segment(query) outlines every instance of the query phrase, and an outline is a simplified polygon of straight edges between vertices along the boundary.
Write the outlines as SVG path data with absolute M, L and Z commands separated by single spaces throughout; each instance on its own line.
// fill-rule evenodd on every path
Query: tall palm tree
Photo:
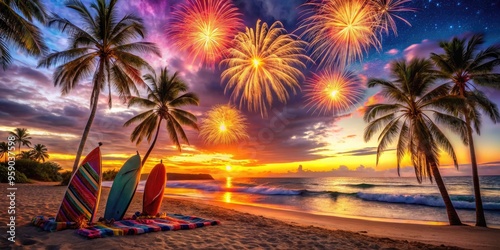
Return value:
M 5 142 L 0 142 L 0 158 L 4 157 L 4 162 L 7 162 L 8 154 L 8 144 Z
M 487 227 L 485 218 L 480 189 L 479 177 L 473 137 L 473 126 L 476 133 L 480 135 L 481 114 L 477 111 L 481 111 L 489 116 L 491 120 L 495 123 L 500 121 L 500 116 L 497 106 L 492 102 L 480 91 L 476 89 L 475 85 L 479 85 L 500 88 L 500 74 L 493 72 L 500 63 L 500 45 L 494 45 L 480 51 L 480 47 L 485 43 L 483 34 L 475 34 L 469 39 L 460 39 L 456 37 L 448 42 L 444 41 L 440 42 L 440 47 L 444 50 L 444 54 L 431 53 L 431 58 L 440 69 L 440 77 L 451 80 L 454 85 L 450 92 L 451 95 L 457 95 L 466 100 L 467 105 L 462 108 L 460 116 L 465 119 L 467 126 L 466 134 L 469 147 L 471 161 L 476 208 L 476 226 Z
M 148 94 L 147 98 L 132 97 L 129 103 L 129 107 L 135 105 L 149 109 L 128 120 L 124 125 L 126 127 L 135 122 L 140 122 L 131 134 L 131 141 L 135 141 L 137 145 L 146 137 L 149 143 L 154 132 L 155 134 L 154 138 L 149 148 L 142 161 L 143 166 L 156 143 L 160 130 L 163 121 L 165 121 L 165 126 L 171 140 L 177 147 L 180 152 L 181 148 L 179 138 L 185 142 L 189 143 L 188 139 L 183 129 L 182 124 L 198 130 L 197 121 L 196 116 L 189 112 L 181 109 L 185 105 L 199 105 L 199 99 L 195 93 L 187 92 L 189 89 L 186 83 L 178 77 L 178 72 L 175 72 L 171 77 L 168 73 L 167 68 L 162 68 L 159 79 L 156 74 L 145 74 L 144 79 L 152 85 L 147 87 Z
M 20 146 L 18 146 L 19 154 L 21 153 L 21 146 L 23 145 L 29 147 L 31 146 L 31 138 L 29 133 L 26 128 L 17 128 L 13 131 L 15 132 L 10 132 L 10 136 L 11 135 L 15 137 L 14 141 Z
M 0 64 L 4 70 L 13 60 L 8 48 L 8 44 L 11 44 L 30 55 L 40 56 L 46 52 L 47 48 L 42 38 L 42 35 L 39 29 L 33 24 L 33 20 L 37 20 L 42 23 L 46 22 L 47 16 L 43 4 L 38 0 L 0 0 Z
M 34 148 L 31 150 L 33 160 L 45 162 L 45 158 L 49 158 L 48 150 L 46 146 L 42 144 L 36 144 L 32 147 Z
M 70 44 L 68 50 L 52 53 L 39 62 L 39 66 L 48 67 L 54 65 L 58 65 L 54 73 L 54 85 L 62 87 L 62 95 L 67 94 L 81 82 L 92 76 L 92 91 L 90 99 L 90 107 L 91 111 L 80 142 L 73 167 L 73 173 L 78 166 L 81 155 L 96 113 L 100 93 L 106 88 L 108 89 L 108 100 L 109 108 L 112 108 L 111 91 L 113 87 L 124 101 L 130 97 L 132 93 L 139 94 L 135 84 L 144 84 L 141 78 L 140 70 L 143 66 L 152 69 L 147 62 L 134 53 L 139 52 L 154 53 L 160 55 L 159 49 L 152 43 L 134 40 L 145 37 L 145 29 L 142 19 L 132 14 L 128 14 L 120 18 L 117 12 L 116 4 L 117 0 L 97 0 L 91 4 L 89 9 L 80 1 L 74 0 L 65 4 L 68 8 L 72 9 L 80 20 L 77 24 L 56 15 L 49 21 L 49 25 L 55 25 L 62 31 L 67 32 L 70 36 Z
M 430 180 L 434 178 L 444 201 L 450 225 L 461 225 L 460 219 L 453 205 L 442 178 L 439 169 L 439 149 L 441 148 L 450 155 L 456 167 L 458 167 L 457 160 L 453 147 L 441 130 L 428 115 L 432 113 L 436 119 L 457 130 L 465 130 L 465 123 L 460 119 L 447 113 L 455 110 L 454 106 L 459 106 L 461 99 L 445 96 L 450 89 L 449 83 L 431 89 L 435 79 L 432 61 L 423 59 L 414 59 L 409 62 L 403 60 L 391 62 L 391 71 L 392 81 L 387 81 L 380 79 L 370 79 L 368 83 L 369 87 L 381 86 L 381 92 L 389 102 L 367 106 L 364 116 L 364 120 L 369 123 L 365 130 L 364 137 L 365 141 L 369 141 L 376 133 L 382 130 L 378 139 L 379 143 L 377 151 L 377 165 L 380 156 L 387 148 L 391 144 L 396 141 L 397 168 L 399 173 L 401 161 L 405 154 L 409 154 L 419 183 L 427 176 Z

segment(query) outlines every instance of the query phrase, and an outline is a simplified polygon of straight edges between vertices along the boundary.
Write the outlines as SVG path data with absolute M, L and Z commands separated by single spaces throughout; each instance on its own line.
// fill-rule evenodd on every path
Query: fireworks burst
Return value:
M 185 3 L 180 5 L 179 9 L 172 13 L 173 19 L 167 31 L 172 40 L 175 47 L 188 52 L 189 56 L 193 63 L 198 62 L 210 66 L 214 66 L 227 52 L 232 40 L 237 33 L 239 28 L 244 26 L 240 15 L 232 2 L 227 0 L 189 0 Z
M 307 100 L 306 106 L 310 106 L 309 110 L 313 110 L 313 113 L 317 112 L 325 114 L 329 112 L 339 115 L 349 112 L 353 106 L 359 103 L 362 99 L 364 94 L 361 79 L 351 71 L 326 71 L 321 74 L 314 74 L 312 78 L 307 81 L 307 86 L 305 89 L 305 96 Z
M 236 109 L 228 105 L 218 105 L 211 109 L 207 114 L 207 117 L 203 121 L 200 127 L 200 135 L 207 144 L 230 144 L 248 138 L 248 135 L 246 131 L 247 126 L 245 117 Z
M 371 2 L 371 3 L 378 14 L 379 18 L 379 25 L 380 31 L 389 34 L 389 29 L 391 29 L 397 37 L 397 28 L 395 18 L 400 20 L 407 24 L 407 25 L 412 26 L 409 22 L 397 14 L 398 12 L 415 11 L 415 9 L 403 6 L 406 2 L 411 2 L 411 0 L 375 0 Z
M 312 57 L 318 61 L 319 65 L 334 66 L 343 66 L 351 63 L 358 59 L 362 59 L 363 53 L 373 46 L 378 49 L 382 46 L 375 33 L 378 23 L 378 16 L 371 5 L 365 0 L 324 0 L 319 2 L 312 2 L 305 4 L 308 9 L 303 13 L 307 17 L 301 22 L 302 36 L 308 38 L 310 41 L 309 47 L 312 51 Z
M 305 42 L 297 39 L 288 33 L 284 28 L 281 22 L 277 21 L 269 27 L 265 22 L 258 20 L 255 29 L 246 27 L 246 32 L 240 32 L 234 40 L 234 47 L 229 49 L 229 56 L 221 62 L 229 66 L 222 73 L 222 80 L 227 82 L 225 90 L 233 89 L 231 96 L 232 100 L 239 100 L 240 107 L 247 102 L 249 111 L 259 111 L 263 117 L 267 115 L 267 107 L 272 104 L 274 95 L 281 102 L 286 102 L 289 97 L 288 89 L 292 90 L 294 95 L 299 87 L 299 80 L 304 78 L 303 73 L 299 70 L 306 67 L 303 61 L 309 59 L 304 53 Z

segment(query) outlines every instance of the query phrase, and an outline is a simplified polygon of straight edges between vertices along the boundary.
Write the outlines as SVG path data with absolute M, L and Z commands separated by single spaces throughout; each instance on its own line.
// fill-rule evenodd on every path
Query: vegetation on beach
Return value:
M 17 159 L 15 163 L 16 175 L 16 181 L 23 182 L 24 178 L 38 181 L 51 182 L 58 182 L 62 180 L 61 172 L 62 168 L 60 165 L 54 162 L 46 162 L 42 163 L 28 159 Z M 7 180 L 2 178 L 0 182 L 6 182 Z M 2 163 L 0 165 L 6 168 L 6 164 Z M 21 174 L 17 174 L 18 171 Z M 1 176 L 7 176 L 6 174 Z
M 9 134 L 14 137 L 14 143 L 19 146 L 18 154 L 15 154 L 15 181 L 18 183 L 24 183 L 29 182 L 29 179 L 40 181 L 61 181 L 62 177 L 59 171 L 63 169 L 55 162 L 45 162 L 45 160 L 49 158 L 48 149 L 44 144 L 36 144 L 31 148 L 31 142 L 32 138 L 26 128 L 17 128 Z M 9 159 L 9 147 L 7 142 L 0 142 L 0 162 L 2 177 L 0 178 L 0 182 L 7 182 L 7 167 Z M 31 149 L 26 151 L 21 151 L 20 147 L 24 145 Z
M 7 183 L 9 182 L 8 177 L 8 167 L 6 166 L 2 163 L 1 165 L 0 163 L 0 183 Z M 25 174 L 17 170 L 15 170 L 14 173 L 15 179 L 15 183 L 30 183 L 29 179 L 27 178 Z
M 108 170 L 103 172 L 102 175 L 102 180 L 105 181 L 113 181 L 115 178 L 118 172 L 117 170 L 113 169 L 112 170 Z M 61 185 L 66 186 L 68 185 L 71 179 L 72 175 L 72 171 L 65 171 L 61 173 Z

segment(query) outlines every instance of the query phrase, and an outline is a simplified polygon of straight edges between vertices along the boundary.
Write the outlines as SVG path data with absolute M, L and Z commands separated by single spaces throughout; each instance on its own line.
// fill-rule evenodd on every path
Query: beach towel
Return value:
M 75 222 L 60 222 L 56 221 L 54 217 L 37 216 L 32 219 L 31 223 L 35 226 L 36 226 L 46 231 L 52 232 L 59 231 L 66 229 L 75 229 L 79 227 L 77 223 Z
M 131 218 L 113 222 L 108 224 L 103 222 L 98 222 L 91 226 L 76 230 L 77 234 L 90 239 L 113 236 L 132 235 L 137 235 L 152 232 L 182 230 L 193 229 L 201 227 L 220 224 L 219 221 L 205 219 L 197 217 L 178 214 L 169 214 L 157 217 L 153 217 L 141 218 L 141 216 L 135 216 Z

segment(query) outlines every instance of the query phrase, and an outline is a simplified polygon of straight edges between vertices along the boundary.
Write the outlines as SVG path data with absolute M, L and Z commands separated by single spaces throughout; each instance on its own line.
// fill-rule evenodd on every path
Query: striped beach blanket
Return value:
M 188 216 L 177 214 L 168 214 L 164 216 L 153 218 L 140 218 L 140 217 L 121 220 L 119 221 L 115 221 L 109 224 L 98 222 L 91 226 L 77 230 L 77 234 L 86 237 L 90 239 L 99 238 L 110 236 L 135 235 L 160 231 L 168 231 L 194 229 L 201 227 L 220 224 L 219 221 L 203 219 L 198 217 Z
M 76 222 L 57 222 L 55 218 L 51 217 L 39 216 L 37 216 L 32 219 L 31 223 L 35 226 L 40 228 L 46 231 L 52 232 L 59 231 L 66 229 L 74 229 L 78 228 L 78 226 Z

